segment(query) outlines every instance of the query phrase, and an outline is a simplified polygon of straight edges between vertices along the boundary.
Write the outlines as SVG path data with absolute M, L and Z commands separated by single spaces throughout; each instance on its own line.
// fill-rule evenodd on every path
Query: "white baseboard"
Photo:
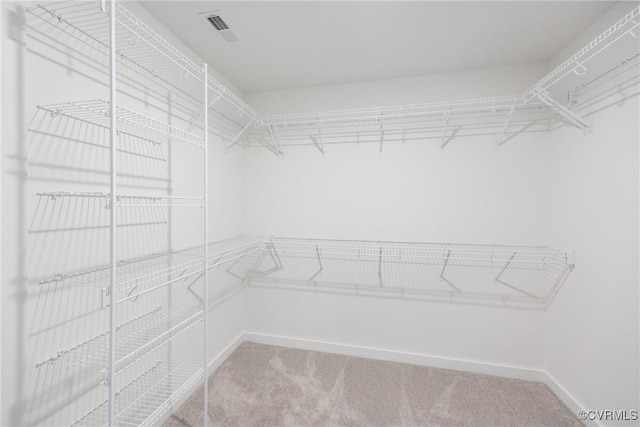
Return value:
M 217 369 L 243 342 L 248 340 L 245 337 L 246 333 L 240 333 L 236 338 L 214 357 L 209 363 L 207 367 L 207 377 Z
M 244 332 L 237 337 L 209 363 L 209 373 L 215 371 L 239 345 L 246 341 L 262 344 L 273 345 L 299 349 L 332 353 L 372 359 L 398 362 L 403 363 L 484 374 L 531 381 L 537 381 L 546 384 L 575 415 L 578 411 L 586 408 L 551 375 L 543 370 L 506 365 L 428 355 L 331 342 L 252 332 Z M 585 426 L 602 427 L 598 421 L 584 420 Z
M 582 404 L 557 381 L 557 379 L 547 372 L 545 372 L 545 377 L 543 382 L 547 385 L 566 406 L 570 409 L 572 413 L 577 414 L 581 410 L 585 410 L 592 409 L 586 407 Z M 602 425 L 598 420 L 583 420 L 583 422 L 586 426 L 601 427 Z
M 545 372 L 541 370 L 512 366 L 426 355 L 422 354 L 338 343 L 281 336 L 259 333 L 245 332 L 243 337 L 245 341 L 316 351 L 326 352 L 366 358 L 390 361 L 455 370 L 527 380 L 544 382 Z

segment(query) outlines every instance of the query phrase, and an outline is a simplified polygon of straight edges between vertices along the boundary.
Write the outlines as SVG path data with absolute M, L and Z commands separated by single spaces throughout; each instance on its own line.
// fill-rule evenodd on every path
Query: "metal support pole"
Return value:
M 200 114 L 196 119 L 191 122 L 187 130 L 189 132 L 193 129 L 198 122 L 205 116 L 204 114 Z M 216 95 L 210 102 L 206 104 L 210 108 L 219 100 L 221 99 L 221 95 Z
M 208 197 L 208 118 L 208 66 L 205 62 L 203 79 L 204 81 L 204 110 L 203 115 L 204 121 L 203 125 L 204 153 L 204 191 L 203 212 L 204 234 L 203 283 L 203 355 L 204 360 L 203 365 L 204 372 L 203 373 L 203 395 L 204 403 L 203 426 L 208 426 L 208 270 L 207 266 L 208 254 L 208 205 L 207 201 Z
M 110 190 L 109 201 L 111 206 L 110 213 L 110 267 L 109 290 L 109 361 L 107 381 L 108 385 L 107 423 L 110 427 L 115 424 L 115 417 L 114 402 L 116 393 L 115 374 L 114 369 L 116 361 L 115 343 L 116 323 L 115 293 L 117 281 L 116 272 L 117 268 L 116 245 L 117 209 L 116 191 L 117 187 L 116 182 L 117 158 L 116 97 L 116 15 L 116 0 L 110 1 L 109 22 L 110 50 L 109 56 L 110 72 L 110 127 L 109 132 L 110 154 Z

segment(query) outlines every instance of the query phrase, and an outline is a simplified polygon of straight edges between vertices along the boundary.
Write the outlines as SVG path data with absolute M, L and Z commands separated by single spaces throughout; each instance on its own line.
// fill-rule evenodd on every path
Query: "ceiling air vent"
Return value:
M 213 27 L 218 31 L 224 30 L 228 30 L 229 28 L 227 24 L 224 21 L 219 15 L 211 15 L 206 18 Z
M 214 12 L 210 12 L 201 14 L 211 26 L 215 28 L 216 32 L 225 40 L 228 42 L 233 42 L 238 41 L 237 37 L 229 27 L 227 23 L 220 15 L 218 11 Z

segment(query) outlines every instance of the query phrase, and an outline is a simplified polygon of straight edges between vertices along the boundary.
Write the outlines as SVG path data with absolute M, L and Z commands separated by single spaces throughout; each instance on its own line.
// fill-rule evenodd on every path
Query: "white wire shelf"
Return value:
M 140 296 L 192 277 L 201 275 L 203 271 L 203 257 L 197 249 L 189 249 L 181 251 L 158 254 L 147 257 L 131 260 L 123 260 L 117 264 L 116 281 L 114 295 L 117 305 L 126 301 L 134 301 Z M 65 274 L 60 274 L 56 276 L 39 282 L 40 285 L 54 284 L 65 286 L 85 286 L 99 288 L 102 292 L 104 297 L 102 307 L 107 307 L 110 279 L 108 266 L 102 266 L 97 268 L 85 271 Z
M 575 265 L 575 255 L 539 246 L 482 245 L 439 243 L 273 238 L 264 243 L 264 256 L 258 260 L 250 284 L 256 286 L 263 285 L 295 288 L 410 298 L 438 297 L 450 300 L 485 300 L 495 302 L 547 306 Z
M 214 242 L 209 244 L 209 256 L 207 265 L 209 269 L 221 266 L 237 260 L 254 253 L 260 252 L 263 247 L 263 242 L 256 239 L 231 239 L 231 240 L 219 242 Z
M 255 120 L 258 116 L 257 112 L 221 83 L 209 74 L 207 77 L 207 83 L 208 87 L 213 93 L 213 97 L 210 97 L 210 103 L 215 104 L 220 99 L 224 100 L 229 104 L 235 108 L 236 117 L 241 117 L 245 116 L 249 118 L 249 120 Z
M 204 199 L 202 197 L 180 196 L 144 195 L 118 193 L 116 196 L 116 208 L 137 207 L 143 208 L 148 207 L 202 207 Z M 103 206 L 109 209 L 110 193 L 100 192 L 42 192 L 35 194 L 40 197 L 49 197 L 53 200 L 63 198 L 81 198 L 100 199 L 104 200 Z
M 324 153 L 324 146 L 330 144 L 374 142 L 380 144 L 380 151 L 385 141 L 407 141 L 416 139 L 437 138 L 442 139 L 442 148 L 455 137 L 477 135 L 496 135 L 500 144 L 523 132 L 546 131 L 552 118 L 546 106 L 539 104 L 526 104 L 521 95 L 470 99 L 431 103 L 306 113 L 261 116 L 262 132 L 253 132 L 247 136 L 246 141 L 254 140 L 281 155 L 283 146 L 292 145 L 313 145 Z
M 635 45 L 636 55 L 639 48 L 638 36 L 640 35 L 640 6 L 638 6 L 562 63 L 527 90 L 524 95 L 525 101 L 527 102 L 535 98 L 540 92 L 552 90 L 554 85 L 558 84 L 568 77 L 581 76 L 587 72 L 587 64 L 601 54 L 607 51 L 617 43 L 625 41 L 630 41 Z M 617 62 L 627 59 L 623 57 L 617 57 Z
M 117 105 L 117 132 L 126 135 L 141 139 L 156 144 L 161 144 L 163 138 L 176 142 L 191 144 L 202 148 L 204 144 L 203 138 L 175 127 Z M 110 119 L 109 115 L 110 103 L 102 99 L 82 101 L 39 106 L 36 108 L 48 112 L 53 116 L 60 115 L 108 129 L 110 125 Z
M 115 286 L 116 303 L 135 300 L 142 295 L 192 277 L 199 277 L 203 271 L 203 252 L 202 247 L 194 247 L 178 251 L 160 253 L 138 258 L 119 261 L 117 265 L 117 282 Z M 234 262 L 250 254 L 262 251 L 262 242 L 255 239 L 233 239 L 225 241 L 209 243 L 208 269 Z M 105 302 L 109 286 L 109 266 L 106 265 L 83 271 L 64 273 L 39 281 L 38 285 L 83 286 L 95 287 L 102 290 Z
M 204 67 L 198 64 L 162 37 L 118 2 L 116 2 L 116 52 L 118 56 L 132 61 L 148 71 L 152 75 L 171 83 L 175 88 L 181 88 L 188 84 L 188 78 L 203 82 Z M 105 2 L 103 11 L 101 1 L 63 1 L 50 3 L 39 3 L 34 7 L 53 19 L 65 24 L 84 34 L 105 47 L 110 47 L 109 24 L 110 1 Z
M 204 369 L 200 366 L 180 365 L 171 370 L 159 361 L 157 363 L 135 379 L 124 386 L 116 393 L 114 402 L 115 414 L 114 424 L 120 426 L 150 426 L 157 425 L 174 405 L 181 402 L 204 378 Z M 95 408 L 88 412 L 73 423 L 71 427 L 82 426 L 107 426 L 107 402 L 105 401 Z
M 184 54 L 124 7 L 120 3 L 116 3 L 116 41 L 118 60 L 134 70 L 146 70 L 147 77 L 155 81 L 159 80 L 167 87 L 180 93 L 196 106 L 201 96 L 201 85 L 195 83 L 203 81 L 204 68 Z M 109 48 L 108 13 L 108 1 L 106 7 L 107 12 L 102 11 L 99 1 L 80 2 L 70 1 L 38 4 L 29 11 L 42 19 L 52 19 L 59 23 L 64 23 L 79 34 L 92 40 L 104 48 Z M 256 111 L 215 78 L 208 74 L 206 83 L 210 91 L 210 110 L 217 119 L 215 126 L 222 129 L 216 134 L 232 142 L 244 128 L 247 122 L 254 122 L 259 119 Z M 193 124 L 201 119 L 201 114 Z
M 568 124 L 584 131 L 590 131 L 590 125 L 576 113 L 587 114 L 597 102 L 611 96 L 624 99 L 625 91 L 637 89 L 640 64 L 640 7 L 637 7 L 557 67 L 526 91 L 523 95 L 474 99 L 391 107 L 352 109 L 320 112 L 267 115 L 261 117 L 261 128 L 246 135 L 243 142 L 244 147 L 265 147 L 277 155 L 283 155 L 282 147 L 305 145 L 314 146 L 324 155 L 326 145 L 350 143 L 377 143 L 382 151 L 384 142 L 440 139 L 442 149 L 454 138 L 469 136 L 497 136 L 498 147 L 521 133 L 546 132 Z
M 168 312 L 160 306 L 150 311 L 116 327 L 114 372 L 117 374 L 121 371 L 171 340 L 203 319 L 203 311 L 201 307 L 182 307 Z M 98 366 L 105 368 L 109 366 L 109 338 L 108 331 L 68 349 L 60 351 L 54 356 L 37 364 L 36 368 L 48 364 L 60 363 L 70 369 L 76 367 Z
M 591 130 L 590 123 L 585 120 L 586 116 L 607 106 L 624 101 L 627 97 L 638 95 L 640 55 L 640 6 L 638 6 L 559 65 L 524 93 L 525 102 L 541 102 L 556 111 L 565 123 L 587 132 Z M 630 96 L 629 91 L 633 92 Z

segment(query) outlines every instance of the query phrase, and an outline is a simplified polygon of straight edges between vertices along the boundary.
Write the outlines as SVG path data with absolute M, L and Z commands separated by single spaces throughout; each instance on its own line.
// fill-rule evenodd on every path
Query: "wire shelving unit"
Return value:
M 101 309 L 109 310 L 109 328 L 38 363 L 38 368 L 57 364 L 69 369 L 98 365 L 106 368 L 107 397 L 71 425 L 155 425 L 202 380 L 206 402 L 207 274 L 212 269 L 224 267 L 229 274 L 252 286 L 266 286 L 363 295 L 547 307 L 575 266 L 575 254 L 539 246 L 479 245 L 469 244 L 278 238 L 219 244 L 207 242 L 207 144 L 210 133 L 223 140 L 227 150 L 236 147 L 262 147 L 281 157 L 288 146 L 313 146 L 324 155 L 328 145 L 351 143 L 373 143 L 382 151 L 385 143 L 435 139 L 443 149 L 459 136 L 492 136 L 499 147 L 522 133 L 546 132 L 568 124 L 588 132 L 590 125 L 583 119 L 592 106 L 612 91 L 638 84 L 640 7 L 633 10 L 545 76 L 523 94 L 407 105 L 290 114 L 260 115 L 208 72 L 207 67 L 191 59 L 116 1 L 70 1 L 36 4 L 28 12 L 42 21 L 52 23 L 109 57 L 110 98 L 42 105 L 37 108 L 55 117 L 64 117 L 110 131 L 110 192 L 42 192 L 38 196 L 53 199 L 96 199 L 110 212 L 111 262 L 81 271 L 63 272 L 39 281 L 40 286 L 67 288 L 79 287 L 99 289 L 102 297 Z M 119 193 L 117 189 L 116 140 L 125 136 L 158 145 L 171 141 L 202 149 L 205 168 L 203 197 Z M 202 208 L 204 233 L 202 245 L 178 251 L 162 252 L 136 258 L 120 259 L 114 242 L 117 224 L 115 208 Z M 134 75 L 177 94 L 183 103 L 179 125 L 167 123 L 116 102 L 116 85 Z M 173 339 L 201 322 L 204 326 L 204 363 L 200 366 L 169 366 L 160 358 L 149 367 L 148 362 Z M 205 283 L 201 305 L 149 306 L 132 317 L 117 319 L 116 306 L 130 305 L 147 295 L 179 285 L 188 293 L 198 279 Z
M 69 1 L 37 3 L 27 11 L 42 25 L 53 25 L 76 43 L 81 43 L 87 53 L 109 76 L 107 98 L 41 105 L 37 108 L 53 117 L 61 117 L 109 133 L 109 192 L 81 192 L 65 191 L 36 193 L 40 199 L 78 201 L 91 200 L 91 206 L 98 204 L 108 212 L 107 218 L 95 217 L 109 226 L 109 262 L 86 270 L 62 272 L 39 281 L 40 290 L 98 289 L 101 303 L 97 310 L 103 310 L 106 328 L 38 363 L 36 368 L 45 369 L 51 366 L 80 369 L 98 368 L 103 370 L 105 393 L 92 410 L 77 418 L 73 425 L 155 425 L 163 421 L 169 410 L 200 383 L 204 381 L 203 422 L 207 423 L 206 402 L 208 270 L 208 264 L 226 261 L 242 252 L 228 251 L 212 259 L 209 252 L 207 214 L 209 111 L 214 112 L 213 122 L 219 134 L 230 141 L 245 128 L 245 121 L 256 121 L 256 113 L 236 96 L 208 74 L 207 65 L 195 61 L 161 36 L 119 2 L 94 0 L 85 2 Z M 129 194 L 118 191 L 119 156 L 140 153 L 117 146 L 124 137 L 157 146 L 167 143 L 181 143 L 180 150 L 190 147 L 200 150 L 204 173 L 201 197 L 177 195 L 169 188 L 166 194 Z M 183 214 L 201 216 L 203 229 L 201 245 L 182 250 L 155 253 L 134 258 L 123 258 L 119 253 L 117 231 L 121 217 L 115 212 L 142 212 L 148 208 L 154 221 L 161 217 L 159 207 L 169 213 L 172 208 L 198 208 Z M 197 340 L 202 347 L 202 362 L 201 366 L 175 365 L 172 342 L 192 329 L 196 325 L 202 325 L 202 338 Z M 161 109 L 147 114 L 137 111 L 142 103 L 133 96 L 120 98 L 119 86 L 149 87 L 155 100 L 145 110 Z M 176 95 L 171 110 L 164 107 L 166 100 L 153 94 L 159 89 Z M 135 226 L 140 214 L 130 214 L 127 226 Z M 77 206 L 75 202 L 67 202 L 65 206 Z
M 117 193 L 114 198 L 116 202 L 116 207 L 191 207 L 202 207 L 204 202 L 204 197 L 178 196 L 150 195 Z M 103 206 L 110 209 L 111 194 L 102 192 L 71 192 L 61 191 L 59 192 L 47 192 L 37 193 L 38 196 L 42 196 L 49 197 L 54 200 L 63 198 L 78 199 L 86 198 L 103 200 Z
M 195 126 L 202 130 L 202 85 L 206 83 L 208 90 L 208 107 L 211 118 L 209 131 L 225 140 L 228 145 L 233 143 L 246 129 L 248 123 L 255 123 L 258 119 L 257 112 L 210 74 L 204 75 L 204 67 L 166 40 L 119 2 L 115 2 L 114 8 L 115 24 L 115 51 L 117 64 L 125 71 L 117 78 L 124 79 L 133 75 L 145 79 L 147 84 L 164 88 L 179 96 L 184 101 L 181 105 L 185 110 L 183 119 L 189 123 L 185 132 L 189 133 Z M 109 13 L 111 1 L 90 0 L 85 2 L 69 1 L 36 4 L 29 12 L 43 21 L 47 21 L 66 26 L 69 33 L 74 34 L 90 46 L 100 49 L 107 54 L 110 50 Z M 133 121 L 144 123 L 148 118 L 134 112 Z M 95 109 L 100 109 L 100 101 L 93 101 Z M 63 103 L 59 108 L 74 109 Z M 93 116 L 102 123 L 103 118 Z M 121 131 L 128 131 L 126 125 Z M 120 114 L 120 120 L 126 114 Z M 171 137 L 177 136 L 170 132 Z M 75 111 L 81 115 L 82 111 Z
M 118 133 L 138 138 L 158 145 L 164 140 L 192 144 L 202 148 L 204 144 L 203 138 L 175 127 L 117 105 L 117 115 Z M 49 112 L 53 116 L 61 115 L 104 128 L 109 128 L 109 102 L 102 99 L 89 101 L 69 102 L 61 104 L 38 106 L 41 110 Z
M 201 307 L 179 308 L 168 313 L 159 306 L 152 310 L 116 327 L 116 360 L 114 367 L 116 375 L 129 366 L 155 350 L 190 327 L 203 318 L 203 312 Z M 46 363 L 59 363 L 69 368 L 93 366 L 109 367 L 109 360 L 108 331 L 107 331 L 70 348 L 60 351 L 56 355 L 37 364 L 37 368 Z
M 381 152 L 386 141 L 405 141 L 429 139 L 439 139 L 442 149 L 453 139 L 460 136 L 496 135 L 499 146 L 522 132 L 546 131 L 549 120 L 549 112 L 545 105 L 526 104 L 520 95 L 495 97 L 469 99 L 422 104 L 303 113 L 272 115 L 261 116 L 261 123 L 263 128 L 261 133 L 254 132 L 252 138 L 269 146 L 276 154 L 282 154 L 282 147 L 289 145 L 313 145 L 324 154 L 324 145 L 347 143 L 377 143 Z
M 598 101 L 637 87 L 640 61 L 640 7 L 636 7 L 605 31 L 576 52 L 522 94 L 421 104 L 348 109 L 329 111 L 266 115 L 260 116 L 259 126 L 248 131 L 241 145 L 248 147 L 263 147 L 281 157 L 284 146 L 313 146 L 324 155 L 326 147 L 333 144 L 375 143 L 381 152 L 386 142 L 404 142 L 418 140 L 437 140 L 443 149 L 455 138 L 469 136 L 491 136 L 496 138 L 496 144 L 500 146 L 523 133 L 547 132 L 568 125 L 587 132 L 592 128 L 584 118 Z
M 126 426 L 150 426 L 157 425 L 173 405 L 180 402 L 205 377 L 203 366 L 180 365 L 172 369 L 167 369 L 160 360 L 142 374 L 122 387 L 114 397 L 115 420 L 114 424 Z M 109 410 L 107 400 L 100 404 L 76 420 L 71 426 L 109 426 L 105 421 Z
M 255 258 L 255 266 L 249 282 L 253 286 L 267 286 L 319 291 L 404 298 L 430 299 L 538 307 L 547 307 L 575 266 L 575 254 L 563 252 L 542 246 L 520 246 L 414 242 L 279 238 L 274 237 L 263 242 L 262 256 Z
M 587 132 L 591 131 L 591 126 L 585 118 L 594 105 L 601 104 L 610 93 L 619 98 L 624 91 L 637 86 L 640 80 L 638 79 L 640 59 L 640 6 L 638 6 L 565 60 L 527 90 L 524 94 L 525 103 L 536 102 L 545 104 L 558 113 L 563 122 Z M 556 124 L 554 128 L 560 127 Z
M 624 62 L 637 55 L 638 39 L 640 32 L 640 6 L 638 6 L 563 62 L 555 68 L 525 92 L 524 97 L 525 102 L 529 102 L 539 96 L 540 93 L 553 91 L 555 85 L 562 86 L 564 81 L 573 77 L 585 76 L 588 71 L 588 66 L 592 62 L 596 62 L 599 55 L 606 56 L 613 51 L 616 55 L 615 62 Z M 626 42 L 631 42 L 635 47 L 635 52 L 631 49 L 630 57 L 619 56 L 619 52 L 615 52 L 616 48 Z M 563 90 L 567 90 L 566 86 Z

